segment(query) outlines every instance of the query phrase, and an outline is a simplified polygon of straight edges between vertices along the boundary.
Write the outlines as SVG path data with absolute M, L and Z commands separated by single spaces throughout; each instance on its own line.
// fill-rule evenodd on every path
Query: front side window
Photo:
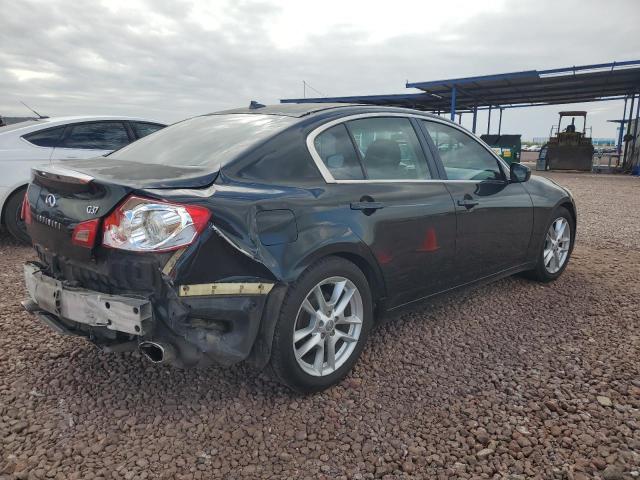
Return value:
M 335 180 L 361 180 L 365 178 L 353 144 L 344 124 L 339 124 L 323 132 L 314 139 L 314 147 Z
M 62 127 L 57 127 L 39 131 L 24 135 L 24 139 L 33 144 L 38 146 L 45 147 L 56 147 L 61 138 L 65 128 L 64 126 L 60 126 Z
M 373 180 L 424 180 L 430 178 L 428 167 L 417 136 L 409 119 L 397 117 L 378 117 L 348 121 L 347 125 L 361 156 L 363 165 L 367 178 Z
M 70 133 L 66 137 L 61 146 L 65 148 L 101 150 L 115 150 L 121 148 L 129 143 L 129 138 L 124 125 L 120 122 L 93 122 L 88 123 L 72 125 Z
M 504 175 L 496 158 L 490 153 L 475 139 L 461 131 L 448 125 L 429 121 L 422 121 L 433 141 L 441 159 L 448 179 L 453 180 L 504 180 Z

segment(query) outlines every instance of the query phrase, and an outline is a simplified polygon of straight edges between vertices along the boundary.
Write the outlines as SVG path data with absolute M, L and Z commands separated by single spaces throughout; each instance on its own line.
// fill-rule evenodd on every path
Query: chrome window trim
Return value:
M 316 150 L 314 144 L 315 140 L 320 134 L 336 125 L 363 118 L 390 117 L 417 118 L 421 120 L 444 124 L 458 130 L 476 141 L 497 160 L 498 164 L 504 169 L 505 180 L 508 181 L 508 173 L 510 169 L 506 164 L 503 159 L 496 155 L 494 151 L 484 142 L 479 138 L 472 134 L 462 127 L 456 124 L 438 117 L 432 117 L 418 114 L 393 112 L 374 112 L 370 113 L 356 114 L 339 118 L 326 123 L 318 127 L 309 133 L 306 138 L 306 142 L 307 148 L 319 171 L 326 183 L 337 184 L 362 183 L 429 183 L 440 182 L 463 183 L 478 183 L 480 180 L 425 179 L 421 180 L 403 179 L 375 180 L 364 179 L 360 180 L 336 180 L 331 173 Z
M 440 179 L 433 179 L 415 180 L 409 179 L 387 180 L 381 179 L 373 180 L 369 180 L 365 179 L 363 180 L 335 180 L 332 182 L 328 182 L 326 183 L 345 184 L 353 184 L 364 183 L 368 184 L 389 183 L 440 183 L 444 182 L 453 183 L 473 183 L 493 181 L 494 182 L 500 182 L 502 181 L 490 179 L 486 180 L 480 180 Z

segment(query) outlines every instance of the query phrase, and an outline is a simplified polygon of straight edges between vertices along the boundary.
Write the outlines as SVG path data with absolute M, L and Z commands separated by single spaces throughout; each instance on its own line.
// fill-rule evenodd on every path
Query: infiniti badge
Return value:
M 56 199 L 54 195 L 52 194 L 48 194 L 45 199 L 45 203 L 50 207 L 54 207 L 56 204 Z

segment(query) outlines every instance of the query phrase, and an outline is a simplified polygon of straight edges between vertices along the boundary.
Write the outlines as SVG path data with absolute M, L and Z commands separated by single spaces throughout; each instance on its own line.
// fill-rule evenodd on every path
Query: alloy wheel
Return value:
M 337 276 L 325 279 L 312 288 L 305 298 L 297 314 L 293 334 L 293 351 L 299 366 L 308 374 L 314 376 L 325 376 L 334 372 L 344 364 L 355 350 L 362 330 L 363 308 L 363 300 L 360 292 L 353 282 L 343 277 Z
M 546 271 L 551 274 L 557 273 L 564 265 L 568 257 L 571 241 L 571 228 L 567 220 L 563 217 L 559 217 L 553 221 L 547 232 L 543 252 L 543 260 Z

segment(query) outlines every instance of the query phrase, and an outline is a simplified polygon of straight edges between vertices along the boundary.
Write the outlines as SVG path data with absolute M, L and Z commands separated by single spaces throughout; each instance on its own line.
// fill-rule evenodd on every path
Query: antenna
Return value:
M 39 119 L 43 119 L 50 118 L 47 116 L 43 116 L 33 109 L 26 104 L 25 102 L 21 101 L 20 101 L 24 106 L 35 114 Z
M 306 92 L 307 88 L 315 92 L 321 96 L 322 97 L 326 97 L 326 95 L 316 89 L 307 82 L 304 79 L 303 82 L 303 98 L 306 98 Z

